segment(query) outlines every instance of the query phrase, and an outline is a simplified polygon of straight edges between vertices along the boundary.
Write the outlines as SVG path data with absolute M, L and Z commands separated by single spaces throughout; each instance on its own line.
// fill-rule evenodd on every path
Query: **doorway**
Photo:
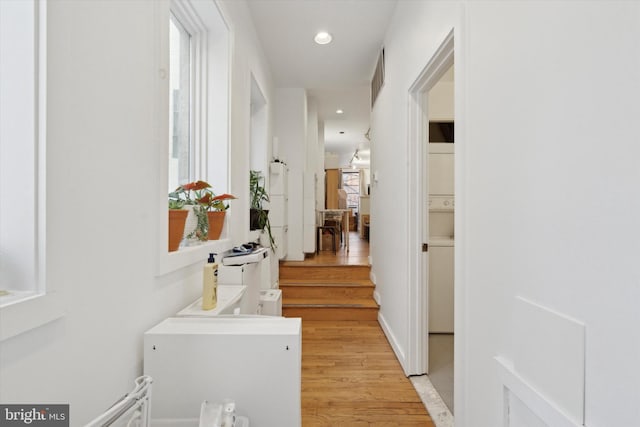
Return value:
M 427 283 L 428 289 L 428 372 L 430 381 L 450 411 L 453 412 L 454 313 L 454 168 L 455 159 L 454 116 L 454 92 L 453 65 L 448 70 L 428 93 L 429 138 L 428 143 L 427 185 L 429 246 Z
M 430 321 L 437 324 L 429 310 L 430 298 L 435 298 L 429 284 L 429 279 L 441 266 L 439 249 L 434 252 L 435 235 L 430 235 L 430 224 L 437 232 L 444 223 L 450 228 L 449 236 L 444 233 L 450 241 L 453 236 L 453 210 L 447 215 L 430 217 L 430 203 L 441 203 L 443 212 L 446 199 L 430 197 L 430 157 L 429 153 L 430 115 L 430 97 L 437 94 L 429 94 L 454 65 L 454 31 L 452 30 L 418 76 L 409 90 L 409 128 L 408 151 L 410 160 L 409 167 L 409 194 L 411 195 L 409 204 L 408 275 L 410 281 L 408 306 L 409 308 L 407 374 L 410 376 L 430 373 L 430 347 L 429 343 Z M 437 126 L 441 138 L 447 138 L 453 129 L 453 116 L 442 126 Z M 430 402 L 425 401 L 429 410 L 442 411 L 448 409 L 439 397 L 430 408 Z M 450 383 L 450 406 L 453 407 L 453 379 L 451 374 Z M 452 203 L 453 194 L 448 194 L 448 203 Z M 452 258 L 453 246 L 445 251 L 450 253 Z M 450 290 L 452 300 L 453 286 L 451 282 Z

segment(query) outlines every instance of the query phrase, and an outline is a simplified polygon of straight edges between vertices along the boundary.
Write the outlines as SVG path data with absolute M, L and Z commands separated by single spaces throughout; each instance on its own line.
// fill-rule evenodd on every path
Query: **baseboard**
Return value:
M 405 368 L 407 364 L 406 357 L 402 349 L 391 330 L 383 315 L 380 311 L 378 314 L 378 321 L 385 335 L 405 373 L 405 375 L 407 371 Z
M 381 303 L 381 299 L 380 294 L 376 291 L 374 291 L 373 294 L 373 298 L 376 303 L 380 306 L 382 305 Z
M 375 285 L 377 284 L 377 279 L 375 273 L 374 274 L 371 270 L 370 273 L 370 278 L 371 282 Z

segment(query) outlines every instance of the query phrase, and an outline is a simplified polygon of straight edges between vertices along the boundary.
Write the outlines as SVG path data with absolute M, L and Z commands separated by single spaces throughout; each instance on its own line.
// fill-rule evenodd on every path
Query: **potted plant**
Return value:
M 211 190 L 207 189 L 196 200 L 198 204 L 206 209 L 208 220 L 208 240 L 216 240 L 220 237 L 224 223 L 226 211 L 230 205 L 223 202 L 226 200 L 236 199 L 236 197 L 230 194 L 224 194 L 216 196 Z
M 263 204 L 265 202 L 269 202 L 269 197 L 265 187 L 264 186 L 264 178 L 261 171 L 251 170 L 250 173 L 250 199 L 251 203 L 250 208 L 250 229 L 266 231 L 269 238 L 270 246 L 274 249 L 275 243 L 271 233 L 268 211 L 264 209 Z
M 198 180 L 194 182 L 182 185 L 168 195 L 171 200 L 182 201 L 184 205 L 190 213 L 187 217 L 184 234 L 184 237 L 188 239 L 196 239 L 202 241 L 208 240 L 208 220 L 206 207 L 198 204 L 197 200 L 203 196 L 203 191 L 211 186 L 205 181 Z
M 183 209 L 184 201 L 177 199 L 169 199 L 169 211 L 168 249 L 170 253 L 177 250 L 183 237 L 186 219 L 189 211 Z

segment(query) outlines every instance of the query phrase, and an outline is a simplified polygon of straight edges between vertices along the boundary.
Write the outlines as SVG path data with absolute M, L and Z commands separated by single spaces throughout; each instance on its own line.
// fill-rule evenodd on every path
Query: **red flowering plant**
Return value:
M 179 204 L 186 205 L 193 205 L 192 209 L 197 219 L 197 223 L 194 229 L 185 236 L 189 239 L 196 238 L 205 242 L 208 238 L 208 226 L 207 208 L 198 203 L 198 199 L 200 199 L 205 195 L 204 192 L 211 187 L 207 182 L 199 180 L 194 182 L 181 185 L 175 190 L 169 194 L 169 202 L 170 206 Z
M 193 210 L 197 218 L 197 224 L 194 230 L 187 235 L 187 238 L 195 238 L 205 241 L 208 239 L 208 231 L 209 227 L 207 211 L 226 211 L 230 206 L 224 203 L 225 200 L 236 199 L 235 195 L 225 194 L 217 196 L 210 190 L 211 185 L 204 181 L 199 180 L 194 182 L 181 185 L 174 191 L 169 194 L 170 204 L 194 205 Z
M 213 192 L 209 190 L 205 190 L 205 194 L 200 197 L 196 200 L 198 204 L 204 207 L 209 211 L 225 211 L 229 208 L 229 204 L 225 204 L 224 201 L 227 200 L 236 199 L 236 197 L 230 194 L 223 194 L 216 196 Z
M 207 189 L 211 187 L 208 183 L 204 181 L 199 180 L 194 182 L 181 185 L 177 188 L 173 192 L 169 193 L 169 199 L 182 201 L 185 205 L 194 205 L 198 204 L 197 199 L 203 197 L 203 190 Z

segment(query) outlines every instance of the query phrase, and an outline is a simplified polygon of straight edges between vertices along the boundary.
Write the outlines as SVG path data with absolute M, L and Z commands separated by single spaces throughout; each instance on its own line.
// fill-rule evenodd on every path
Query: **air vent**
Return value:
M 385 64 L 384 51 L 383 47 L 380 52 L 371 84 L 371 107 L 373 107 L 380 91 L 384 84 Z

